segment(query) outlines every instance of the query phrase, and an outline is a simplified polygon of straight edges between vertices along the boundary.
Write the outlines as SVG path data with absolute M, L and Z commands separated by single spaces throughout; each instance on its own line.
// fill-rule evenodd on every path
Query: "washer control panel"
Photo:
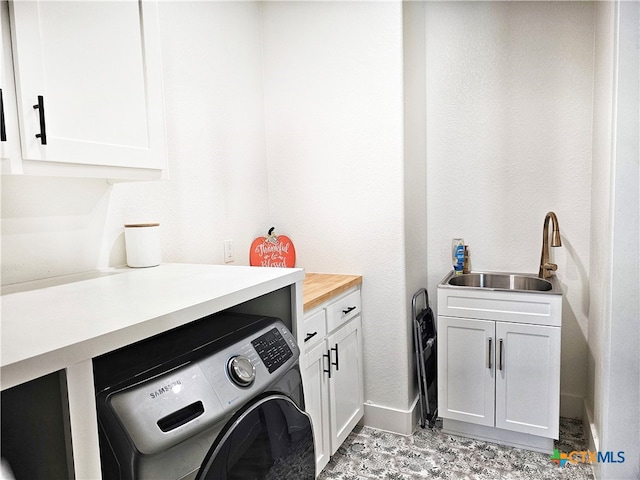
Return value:
M 252 341 L 251 343 L 260 357 L 270 374 L 276 370 L 290 358 L 292 357 L 293 353 L 287 342 L 277 328 L 272 328 L 271 330 Z

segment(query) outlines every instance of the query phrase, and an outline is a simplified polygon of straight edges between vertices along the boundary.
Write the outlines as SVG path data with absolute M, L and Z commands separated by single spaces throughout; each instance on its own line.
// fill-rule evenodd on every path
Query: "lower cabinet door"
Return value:
M 305 410 L 311 416 L 314 435 L 316 470 L 316 477 L 330 459 L 330 435 L 328 383 L 329 379 L 327 374 L 329 363 L 328 348 L 324 340 L 304 354 L 302 365 L 302 373 L 305 402 Z
M 494 426 L 494 413 L 495 383 L 494 379 L 495 365 L 494 357 L 495 349 L 495 322 L 491 321 L 438 316 L 438 412 L 440 417 L 488 426 Z
M 328 342 L 331 365 L 331 375 L 329 391 L 331 416 L 331 455 L 336 451 L 363 416 L 364 412 L 364 403 L 362 359 L 361 317 L 357 316 L 328 337 Z
M 496 427 L 551 438 L 558 439 L 559 427 L 560 336 L 560 327 L 544 326 L 502 322 L 496 322 L 496 336 L 497 340 L 496 361 Z

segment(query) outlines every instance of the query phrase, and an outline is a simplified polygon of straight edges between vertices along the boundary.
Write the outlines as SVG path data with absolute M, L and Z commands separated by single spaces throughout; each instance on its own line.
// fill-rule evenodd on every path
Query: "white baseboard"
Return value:
M 577 395 L 561 393 L 560 398 L 560 416 L 566 418 L 572 418 L 579 419 L 583 418 L 584 414 L 584 397 Z
M 411 435 L 419 421 L 420 414 L 418 406 L 418 402 L 419 398 L 416 396 L 409 410 L 400 410 L 371 403 L 365 403 L 365 409 L 363 423 L 367 426 L 381 430 L 389 431 L 403 435 Z M 567 418 L 585 418 L 587 410 L 584 397 L 570 394 L 561 394 L 560 403 L 560 416 Z M 585 433 L 588 437 L 591 430 L 585 425 Z
M 584 433 L 588 444 L 588 451 L 600 451 L 600 445 L 599 434 L 593 418 L 593 413 L 589 407 L 586 398 L 584 401 L 583 416 L 582 415 Z M 591 466 L 594 477 L 596 480 L 601 478 L 599 469 L 597 464 L 592 463 Z
M 594 450 L 599 451 L 600 445 L 599 436 L 593 418 L 593 413 L 588 406 L 586 401 L 586 399 L 584 403 L 583 426 L 585 435 L 588 442 L 588 450 Z
M 366 426 L 407 436 L 412 434 L 419 420 L 418 401 L 418 397 L 416 397 L 409 410 L 400 410 L 371 403 L 365 403 L 365 409 L 363 422 Z

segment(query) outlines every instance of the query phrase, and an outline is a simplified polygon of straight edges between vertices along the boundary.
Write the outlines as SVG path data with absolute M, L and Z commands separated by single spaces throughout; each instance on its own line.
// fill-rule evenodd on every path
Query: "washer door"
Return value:
M 310 417 L 304 412 L 289 398 L 281 394 L 267 393 L 257 398 L 235 414 L 222 431 L 210 449 L 195 480 L 297 479 L 315 479 L 315 458 L 312 425 Z

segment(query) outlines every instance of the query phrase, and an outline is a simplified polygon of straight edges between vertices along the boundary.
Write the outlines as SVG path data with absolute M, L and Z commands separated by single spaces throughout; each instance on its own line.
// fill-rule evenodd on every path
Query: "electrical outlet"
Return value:
M 230 239 L 224 241 L 224 262 L 226 263 L 230 263 L 234 261 L 233 248 L 233 241 L 234 240 Z

